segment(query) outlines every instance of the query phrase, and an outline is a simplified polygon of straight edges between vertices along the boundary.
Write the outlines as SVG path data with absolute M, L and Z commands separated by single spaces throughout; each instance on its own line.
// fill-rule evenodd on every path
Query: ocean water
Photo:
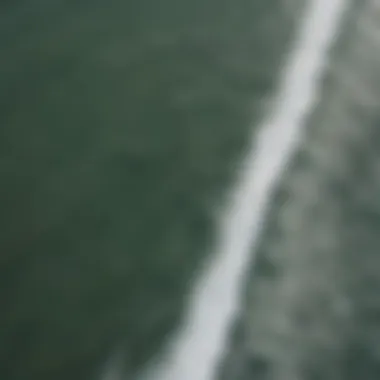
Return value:
M 173 378 L 165 375 L 167 348 L 180 337 L 197 305 L 190 303 L 200 278 L 213 263 L 221 233 L 220 222 L 226 220 L 226 235 L 232 231 L 227 216 L 232 194 L 240 182 L 244 159 L 259 139 L 263 120 L 275 110 L 282 76 L 311 0 L 107 0 L 13 0 L 0 3 L 0 380 L 139 380 L 149 369 L 149 380 L 185 380 L 193 378 L 190 371 L 206 376 L 216 375 L 224 380 L 332 380 L 379 379 L 377 290 L 379 285 L 378 235 L 378 126 L 380 105 L 378 47 L 379 4 L 376 0 L 349 1 L 338 39 L 327 53 L 328 68 L 317 79 L 320 89 L 319 98 L 302 124 L 305 131 L 300 147 L 269 200 L 269 212 L 258 241 L 252 249 L 252 265 L 245 264 L 248 276 L 231 292 L 229 271 L 214 293 L 232 301 L 234 313 L 226 312 L 230 322 L 211 316 L 204 326 L 220 327 L 216 341 L 198 333 L 198 358 L 182 356 L 187 364 Z M 315 50 L 303 53 L 310 66 L 318 58 Z M 312 26 L 318 32 L 327 27 L 317 17 Z M 283 113 L 291 112 L 288 99 L 280 99 Z M 206 298 L 206 307 L 215 303 L 215 311 L 224 302 Z M 337 1 L 315 0 L 315 4 L 333 6 Z M 307 85 L 307 74 L 302 82 L 293 69 L 294 82 Z M 195 353 L 174 345 L 176 353 Z
M 272 106 L 252 135 L 252 141 L 239 169 L 239 175 L 231 191 L 231 198 L 227 203 L 227 207 L 220 221 L 212 259 L 194 287 L 187 308 L 186 317 L 170 351 L 168 356 L 162 360 L 160 371 L 153 372 L 152 378 L 166 380 L 187 379 L 214 380 L 219 370 L 224 379 L 241 378 L 241 374 L 233 372 L 234 366 L 222 360 L 229 347 L 228 337 L 235 321 L 241 314 L 241 296 L 245 282 L 249 280 L 247 268 L 251 265 L 254 269 L 256 260 L 255 250 L 266 216 L 267 208 L 271 204 L 273 192 L 279 184 L 306 132 L 308 117 L 320 99 L 320 86 L 329 58 L 329 54 L 340 28 L 340 21 L 347 5 L 344 1 L 318 0 L 307 3 L 297 26 L 295 36 L 290 46 L 273 98 Z M 243 376 L 252 375 L 258 377 L 254 372 Z M 250 342 L 250 336 L 244 337 Z
M 363 2 L 351 2 L 344 15 L 340 32 L 329 59 L 327 69 L 320 84 L 320 99 L 306 122 L 304 136 L 295 157 L 274 194 L 260 240 L 255 250 L 256 260 L 250 271 L 243 297 L 245 308 L 237 320 L 234 333 L 231 337 L 231 349 L 224 362 L 221 378 L 230 379 L 312 380 L 317 379 L 379 379 L 379 312 L 378 293 L 380 276 L 378 235 L 379 230 L 378 195 L 379 135 L 379 51 L 374 47 L 378 45 L 379 3 L 375 1 Z
M 188 291 L 211 251 L 218 219 L 255 126 L 267 107 L 298 15 L 297 8 L 278 0 L 253 1 L 249 0 L 165 1 L 140 0 L 50 1 L 27 0 L 0 3 L 0 167 L 1 172 L 0 209 L 1 293 L 0 336 L 0 378 L 6 380 L 31 380 L 92 379 L 100 376 L 109 361 L 118 357 L 126 375 L 132 378 L 159 352 L 181 321 Z

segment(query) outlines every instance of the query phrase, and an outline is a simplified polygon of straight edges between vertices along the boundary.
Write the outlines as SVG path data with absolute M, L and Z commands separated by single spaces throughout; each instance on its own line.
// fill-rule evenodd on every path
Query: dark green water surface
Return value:
M 0 2 L 0 358 L 0 380 L 91 380 L 116 347 L 122 347 L 127 356 L 126 371 L 131 375 L 159 350 L 165 338 L 179 322 L 184 298 L 196 270 L 209 250 L 214 230 L 215 208 L 220 204 L 262 109 L 263 101 L 271 92 L 290 35 L 294 17 L 279 0 L 144 0 L 48 1 L 27 0 Z

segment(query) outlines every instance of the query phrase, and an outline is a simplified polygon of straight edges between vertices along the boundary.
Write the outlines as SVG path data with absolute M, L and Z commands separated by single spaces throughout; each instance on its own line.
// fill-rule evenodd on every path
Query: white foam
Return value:
M 231 195 L 231 201 L 222 219 L 212 262 L 196 283 L 190 298 L 182 327 L 171 344 L 168 355 L 154 371 L 153 379 L 164 380 L 211 380 L 225 351 L 229 328 L 240 309 L 239 296 L 246 269 L 252 260 L 252 249 L 259 234 L 266 207 L 273 187 L 299 142 L 305 119 L 318 100 L 321 77 L 326 64 L 330 46 L 338 29 L 339 21 L 347 2 L 343 0 L 310 0 L 296 40 L 281 79 L 274 108 L 261 127 L 259 134 L 252 138 L 252 146 L 243 163 L 241 174 Z

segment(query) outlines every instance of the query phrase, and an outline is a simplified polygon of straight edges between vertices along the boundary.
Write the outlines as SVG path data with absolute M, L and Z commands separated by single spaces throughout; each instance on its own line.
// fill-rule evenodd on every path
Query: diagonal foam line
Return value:
M 310 0 L 287 64 L 283 71 L 274 105 L 270 115 L 262 124 L 258 135 L 252 137 L 253 142 L 243 162 L 239 178 L 231 195 L 231 200 L 222 219 L 212 261 L 198 280 L 190 297 L 187 311 L 182 327 L 171 343 L 168 354 L 151 376 L 155 380 L 211 380 L 215 375 L 218 363 L 225 352 L 229 327 L 240 310 L 239 296 L 247 267 L 252 263 L 252 249 L 255 245 L 272 191 L 281 174 L 299 143 L 306 118 L 318 101 L 321 79 L 327 62 L 329 50 L 337 33 L 340 19 L 347 5 L 346 0 Z

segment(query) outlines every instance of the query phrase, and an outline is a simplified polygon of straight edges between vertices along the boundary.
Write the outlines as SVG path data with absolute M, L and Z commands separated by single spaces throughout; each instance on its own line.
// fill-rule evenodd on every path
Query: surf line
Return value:
M 230 201 L 221 220 L 213 255 L 209 265 L 197 281 L 190 296 L 182 326 L 171 342 L 167 353 L 152 373 L 153 380 L 212 380 L 215 376 L 219 361 L 225 353 L 229 329 L 240 309 L 239 297 L 247 266 L 252 265 L 255 243 L 259 235 L 271 193 L 278 180 L 300 142 L 303 128 L 307 117 L 318 101 L 322 76 L 327 64 L 330 48 L 339 29 L 340 19 L 347 7 L 347 0 L 308 0 L 305 13 L 281 76 L 272 110 L 260 127 L 258 134 L 252 137 L 251 147 L 243 160 L 236 185 L 231 194 Z

